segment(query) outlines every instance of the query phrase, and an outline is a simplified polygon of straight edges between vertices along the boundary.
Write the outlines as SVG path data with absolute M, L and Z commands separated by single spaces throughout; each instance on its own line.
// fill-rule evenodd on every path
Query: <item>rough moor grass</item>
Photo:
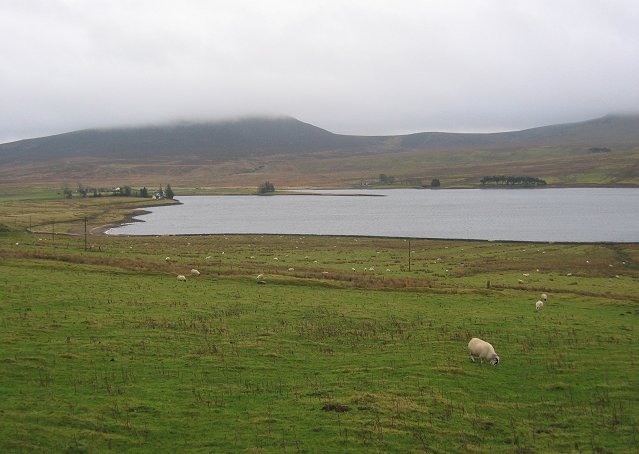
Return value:
M 0 232 L 0 452 L 307 452 L 474 452 L 479 453 L 636 452 L 639 445 L 639 247 L 635 245 L 586 245 L 412 240 L 371 238 L 276 236 L 228 236 L 113 238 L 90 235 L 85 251 L 83 237 Z M 466 345 L 472 336 L 491 341 L 502 360 L 498 367 L 470 362 Z M 534 306 L 543 291 L 550 298 L 539 313 Z M 201 271 L 199 278 L 188 275 L 191 267 Z M 176 274 L 186 274 L 187 282 L 177 282 Z

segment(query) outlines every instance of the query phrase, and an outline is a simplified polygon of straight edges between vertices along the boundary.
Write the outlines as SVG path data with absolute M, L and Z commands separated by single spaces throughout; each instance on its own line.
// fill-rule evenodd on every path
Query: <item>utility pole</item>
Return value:
M 411 270 L 411 241 L 412 240 L 408 239 L 408 267 L 409 273 Z
M 84 246 L 85 252 L 87 249 L 87 218 L 85 215 L 84 220 Z
M 52 221 L 52 242 L 56 241 L 55 240 L 55 221 Z

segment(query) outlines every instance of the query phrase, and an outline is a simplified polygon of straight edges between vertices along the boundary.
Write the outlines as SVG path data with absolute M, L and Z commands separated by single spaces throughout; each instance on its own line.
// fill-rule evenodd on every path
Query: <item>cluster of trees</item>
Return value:
M 589 151 L 593 153 L 607 153 L 611 151 L 611 149 L 607 147 L 593 147 L 589 148 Z
M 275 188 L 273 184 L 271 182 L 267 181 L 258 186 L 258 192 L 259 194 L 263 194 L 275 192 Z
M 173 199 L 175 194 L 170 185 L 171 184 L 167 184 L 166 188 L 164 190 L 161 185 L 160 188 L 157 192 L 153 193 L 156 198 Z M 149 195 L 145 196 L 142 195 L 142 197 L 146 197 Z M 145 189 L 147 188 L 142 188 Z
M 546 185 L 546 181 L 535 177 L 525 176 L 509 176 L 502 175 L 498 176 L 486 176 L 481 179 L 480 182 L 483 185 L 489 184 L 504 185 L 522 185 L 529 186 Z
M 396 178 L 394 176 L 388 175 L 382 173 L 382 174 L 379 175 L 379 180 L 380 184 L 392 184 L 396 182 Z
M 113 196 L 136 197 L 149 198 L 149 197 L 173 199 L 175 194 L 169 183 L 164 190 L 161 185 L 159 191 L 151 192 L 145 186 L 140 189 L 135 189 L 128 185 L 112 188 L 101 188 L 85 186 L 79 183 L 76 193 L 82 198 L 91 197 L 101 197 L 106 194 Z M 63 189 L 63 194 L 64 198 L 73 198 L 73 191 L 66 185 Z

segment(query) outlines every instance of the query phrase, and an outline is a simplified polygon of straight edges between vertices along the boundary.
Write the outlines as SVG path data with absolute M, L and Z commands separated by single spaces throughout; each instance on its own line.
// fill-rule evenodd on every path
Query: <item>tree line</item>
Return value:
M 493 184 L 500 185 L 517 185 L 532 186 L 545 185 L 547 184 L 545 180 L 539 178 L 527 176 L 510 176 L 501 175 L 497 176 L 484 176 L 480 181 L 481 185 Z
M 127 185 L 110 188 L 102 188 L 86 186 L 79 183 L 76 192 L 80 198 L 110 196 L 151 198 L 162 199 L 173 199 L 175 194 L 169 183 L 164 189 L 161 185 L 157 191 L 150 190 L 145 186 L 141 188 L 137 189 Z M 63 186 L 63 198 L 72 198 L 74 194 L 73 190 L 67 186 Z

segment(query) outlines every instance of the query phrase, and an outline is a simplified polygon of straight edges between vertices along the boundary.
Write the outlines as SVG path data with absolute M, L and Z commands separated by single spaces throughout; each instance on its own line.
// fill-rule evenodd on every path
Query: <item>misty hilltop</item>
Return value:
M 130 159 L 197 157 L 210 160 L 224 160 L 242 157 L 338 150 L 349 151 L 374 146 L 381 141 L 374 138 L 338 135 L 289 117 L 270 118 L 264 117 L 252 117 L 243 119 L 201 123 L 184 123 L 153 126 L 82 130 L 51 136 L 24 140 L 0 145 L 0 160 L 21 160 L 87 157 Z
M 257 117 L 206 123 L 184 123 L 168 125 L 84 130 L 0 144 L 0 180 L 6 184 L 38 183 L 47 184 L 87 181 L 137 185 L 168 181 L 186 186 L 253 185 L 270 178 L 281 185 L 354 185 L 383 173 L 414 181 L 429 181 L 429 177 L 448 178 L 450 185 L 463 186 L 476 184 L 482 176 L 508 174 L 544 178 L 557 184 L 639 184 L 639 115 L 609 115 L 593 120 L 500 133 L 461 133 L 427 132 L 403 135 L 381 136 L 340 135 L 290 117 Z

